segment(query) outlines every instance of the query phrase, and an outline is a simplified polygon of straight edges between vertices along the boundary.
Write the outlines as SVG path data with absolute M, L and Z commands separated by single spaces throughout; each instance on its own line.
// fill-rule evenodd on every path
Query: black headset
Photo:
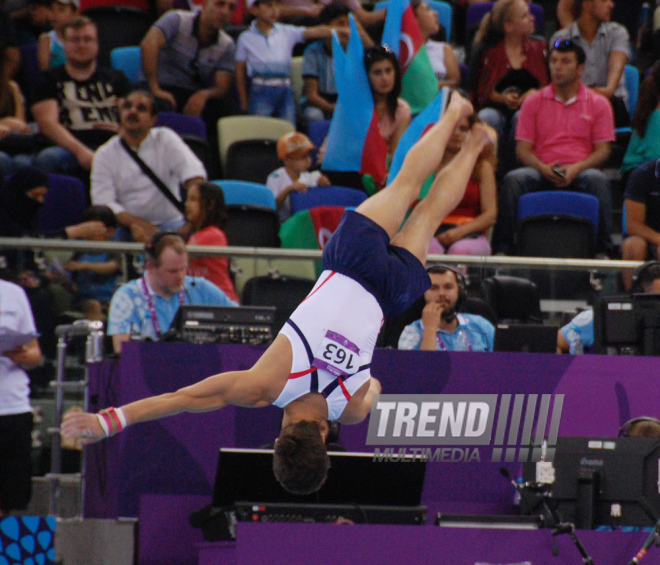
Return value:
M 459 270 L 446 264 L 434 264 L 427 268 L 427 273 L 431 274 L 435 273 L 438 274 L 444 274 L 444 272 L 449 271 L 453 272 L 456 277 L 459 289 L 458 299 L 455 307 L 456 311 L 459 311 L 462 304 L 466 301 L 467 297 L 466 282 L 464 277 Z M 437 273 L 435 269 L 443 271 L 443 272 Z
M 185 245 L 185 240 L 179 232 L 173 231 L 159 231 L 145 245 L 144 250 L 148 260 L 152 261 L 157 261 L 162 249 L 161 243 L 163 238 L 167 236 L 174 236 L 180 239 Z
M 618 437 L 628 437 L 629 432 L 630 428 L 640 423 L 649 423 L 656 424 L 660 429 L 660 421 L 656 418 L 643 416 L 645 417 L 638 417 L 631 419 L 625 423 L 619 428 Z
M 631 282 L 631 293 L 644 293 L 643 282 L 650 270 L 657 266 L 660 275 L 660 262 L 655 260 L 646 262 L 635 270 L 632 277 Z

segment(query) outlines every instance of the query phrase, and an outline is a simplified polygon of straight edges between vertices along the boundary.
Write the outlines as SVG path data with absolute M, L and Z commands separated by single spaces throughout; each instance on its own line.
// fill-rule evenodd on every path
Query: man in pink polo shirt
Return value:
M 514 236 L 516 228 L 518 199 L 525 193 L 552 190 L 567 190 L 592 194 L 599 199 L 599 224 L 597 228 L 597 254 L 608 254 L 611 249 L 611 202 L 609 181 L 600 168 L 608 157 L 615 137 L 612 107 L 606 98 L 583 85 L 580 81 L 584 68 L 585 54 L 582 48 L 571 40 L 559 40 L 554 44 L 550 57 L 551 84 L 532 95 L 522 105 L 516 131 L 516 156 L 525 166 L 507 174 L 500 189 L 498 218 L 495 245 L 496 251 L 511 254 L 514 249 Z

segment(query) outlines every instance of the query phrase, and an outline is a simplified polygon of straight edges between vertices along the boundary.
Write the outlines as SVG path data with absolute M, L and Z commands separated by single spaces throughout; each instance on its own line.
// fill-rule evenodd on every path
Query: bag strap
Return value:
M 183 203 L 175 197 L 167 186 L 163 182 L 153 171 L 138 155 L 128 144 L 124 138 L 120 138 L 120 142 L 122 146 L 141 169 L 150 179 L 167 199 L 176 207 L 179 212 L 185 213 L 185 209 Z

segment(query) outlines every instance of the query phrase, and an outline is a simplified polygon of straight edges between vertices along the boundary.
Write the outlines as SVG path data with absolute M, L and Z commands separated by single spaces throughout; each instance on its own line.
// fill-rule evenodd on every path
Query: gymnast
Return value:
M 232 405 L 244 407 L 263 407 L 272 404 L 283 408 L 282 428 L 275 445 L 273 467 L 277 480 L 291 493 L 306 494 L 317 491 L 324 482 L 330 465 L 325 445 L 329 420 L 336 420 L 343 424 L 358 424 L 370 413 L 373 397 L 381 392 L 380 382 L 370 375 L 371 358 L 383 320 L 401 313 L 431 286 L 424 266 L 428 246 L 442 220 L 461 200 L 475 163 L 483 148 L 494 141 L 494 131 L 482 124 L 473 125 L 468 141 L 450 163 L 437 175 L 427 197 L 417 205 L 401 229 L 407 210 L 418 197 L 422 183 L 437 169 L 448 141 L 458 123 L 474 112 L 471 104 L 454 91 L 442 116 L 409 151 L 399 173 L 388 186 L 365 201 L 354 211 L 347 211 L 323 252 L 323 272 L 311 292 L 294 312 L 273 342 L 250 370 L 221 373 L 176 391 L 136 401 L 119 408 L 104 409 L 98 414 L 76 412 L 67 414 L 61 424 L 64 437 L 81 437 L 84 444 L 95 442 L 119 432 L 129 425 L 186 412 L 206 412 Z

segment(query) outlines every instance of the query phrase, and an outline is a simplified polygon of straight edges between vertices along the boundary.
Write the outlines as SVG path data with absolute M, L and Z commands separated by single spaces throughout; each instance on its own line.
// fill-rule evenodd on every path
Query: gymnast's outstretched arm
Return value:
M 136 401 L 124 406 L 118 410 L 102 411 L 100 415 L 78 412 L 68 413 L 63 419 L 62 432 L 65 437 L 82 437 L 82 444 L 92 443 L 120 431 L 127 425 L 174 415 L 184 412 L 200 413 L 220 409 L 228 405 L 251 407 L 261 407 L 269 404 L 263 384 L 263 380 L 254 368 L 246 371 L 234 371 L 211 376 L 199 382 L 172 392 Z M 105 431 L 102 421 L 106 421 L 109 429 Z

